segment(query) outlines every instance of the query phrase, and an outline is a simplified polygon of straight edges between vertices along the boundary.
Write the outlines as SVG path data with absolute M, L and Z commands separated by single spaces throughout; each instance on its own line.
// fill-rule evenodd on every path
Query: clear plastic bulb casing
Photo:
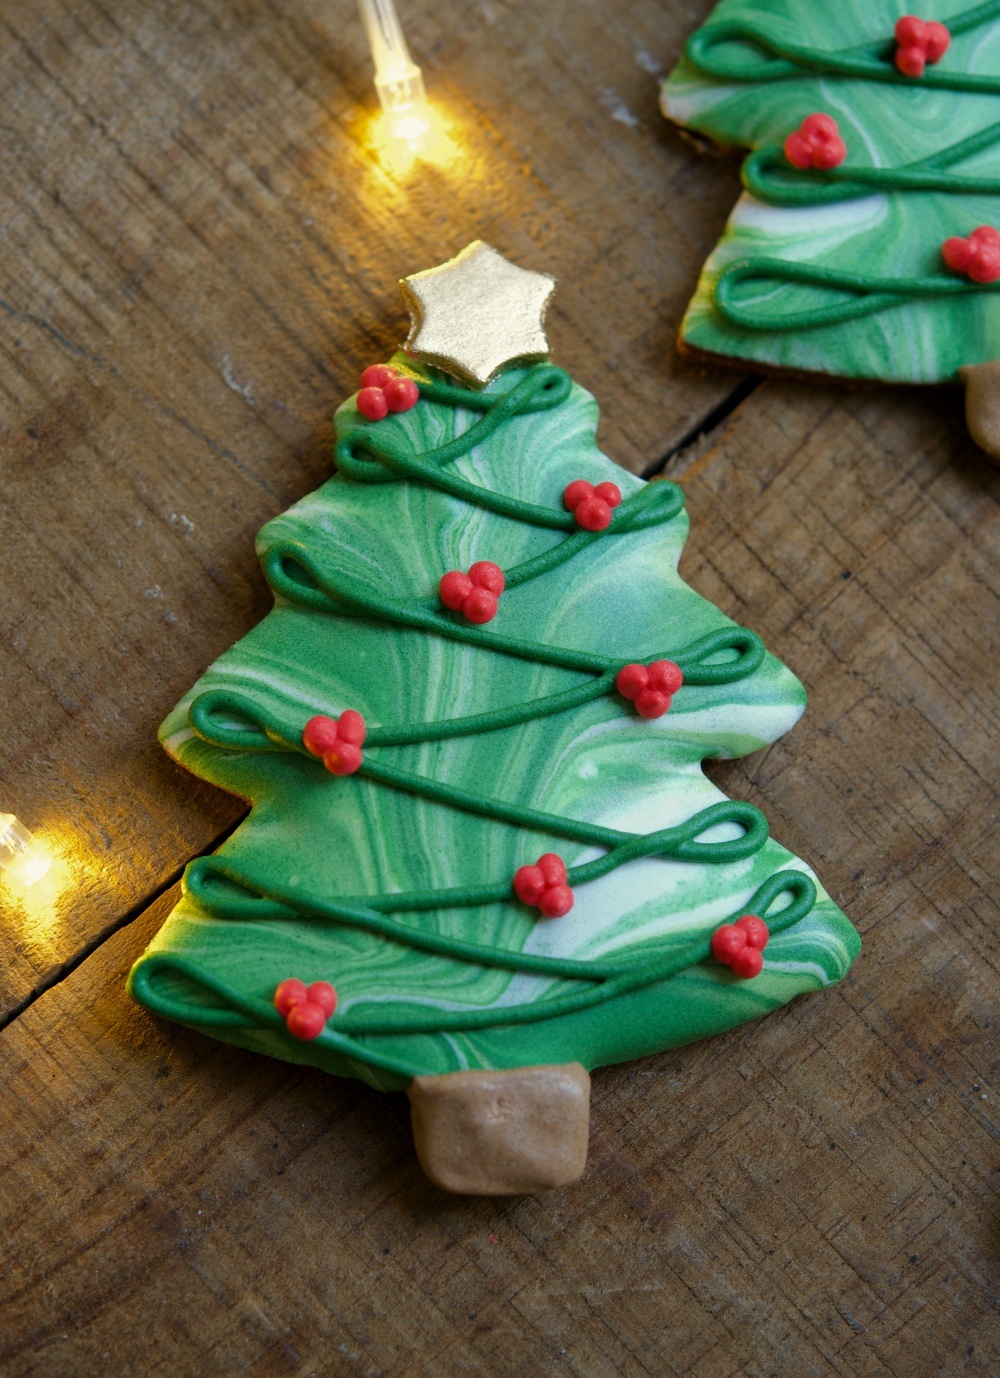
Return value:
M 411 139 L 419 137 L 429 127 L 429 115 L 421 70 L 411 58 L 393 0 L 358 0 L 359 12 L 366 31 L 375 66 L 375 84 L 380 103 L 396 137 Z

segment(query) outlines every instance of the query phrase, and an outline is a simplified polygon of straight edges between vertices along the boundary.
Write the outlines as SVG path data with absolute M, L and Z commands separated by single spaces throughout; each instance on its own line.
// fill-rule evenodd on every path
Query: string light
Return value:
M 47 875 L 52 864 L 52 858 L 44 847 L 14 815 L 9 813 L 0 813 L 0 873 L 7 883 L 19 889 L 30 888 Z
M 391 137 L 415 144 L 431 129 L 432 121 L 421 71 L 410 55 L 393 0 L 358 0 L 359 11 L 365 28 L 375 67 L 375 86 Z

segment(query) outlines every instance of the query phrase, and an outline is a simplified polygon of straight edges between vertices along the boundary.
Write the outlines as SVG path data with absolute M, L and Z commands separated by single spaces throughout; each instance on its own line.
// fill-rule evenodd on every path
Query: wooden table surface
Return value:
M 685 303 L 739 189 L 736 163 L 697 153 L 658 117 L 655 72 L 671 65 L 708 0 L 409 0 L 401 5 L 412 47 L 461 152 L 451 166 L 394 170 L 370 146 L 373 87 L 362 33 L 351 0 L 7 0 L 0 15 L 0 381 L 1 399 L 0 800 L 61 849 L 67 885 L 50 908 L 0 901 L 0 1367 L 2 1375 L 695 1375 L 708 1378 L 1000 1373 L 997 1102 L 997 652 L 1000 478 L 965 437 L 958 393 L 762 381 L 682 364 L 672 342 Z M 721 1039 L 595 1074 L 591 1164 L 578 1187 L 514 1201 L 448 1198 L 423 1179 L 412 1154 L 404 1099 L 244 1053 L 152 1018 L 124 996 L 124 974 L 171 908 L 182 867 L 232 828 L 244 806 L 175 768 L 155 743 L 156 725 L 205 666 L 263 616 L 270 601 L 252 551 L 256 529 L 327 476 L 333 407 L 404 331 L 396 278 L 440 261 L 477 236 L 561 281 L 550 329 L 556 360 L 600 394 L 604 449 L 632 471 L 676 477 L 686 490 L 693 531 L 681 570 L 697 590 L 750 627 L 807 683 L 811 705 L 796 731 L 764 754 L 709 770 L 724 790 L 762 806 L 778 839 L 812 861 L 865 940 L 846 982 Z

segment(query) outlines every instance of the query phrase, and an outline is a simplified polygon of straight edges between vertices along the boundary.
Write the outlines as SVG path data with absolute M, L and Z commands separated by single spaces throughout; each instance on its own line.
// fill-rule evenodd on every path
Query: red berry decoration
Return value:
M 501 567 L 490 561 L 478 561 L 472 565 L 467 573 L 451 571 L 443 575 L 439 583 L 439 597 L 444 606 L 453 611 L 461 612 L 467 620 L 475 624 L 480 624 L 490 621 L 497 614 L 499 598 L 505 587 L 505 577 Z
M 734 973 L 742 979 L 750 979 L 760 974 L 763 966 L 763 958 L 760 951 L 748 944 L 740 951 L 735 954 L 729 964 Z
M 538 903 L 538 907 L 543 917 L 548 918 L 557 918 L 565 916 L 572 908 L 574 903 L 574 896 L 572 890 L 567 884 L 548 886 L 543 893 Z
M 319 1004 L 308 1000 L 293 1005 L 286 1018 L 286 1026 L 290 1034 L 297 1039 L 304 1041 L 311 1041 L 318 1037 L 325 1027 L 327 1015 Z
M 517 897 L 525 904 L 535 908 L 546 887 L 544 878 L 540 869 L 537 865 L 526 865 L 519 868 L 515 874 L 513 882 L 513 887 Z
M 505 590 L 505 577 L 501 568 L 496 564 L 490 561 L 478 561 L 469 568 L 468 575 L 473 584 L 489 591 L 498 597 Z
M 646 665 L 631 663 L 623 667 L 616 677 L 616 688 L 622 696 L 634 702 L 639 714 L 648 719 L 660 718 L 669 710 L 673 696 L 683 683 L 683 673 L 673 661 L 659 660 Z
M 385 418 L 389 410 L 384 391 L 380 388 L 368 387 L 361 390 L 357 397 L 357 408 L 367 420 L 375 422 Z
M 595 487 L 585 480 L 575 480 L 566 487 L 563 496 L 564 506 L 573 513 L 578 524 L 584 531 L 599 532 L 605 530 L 611 522 L 613 509 L 620 505 L 622 498 L 620 490 L 613 482 L 603 482 Z
M 583 479 L 572 481 L 565 489 L 563 495 L 563 502 L 568 511 L 573 511 L 585 499 L 594 495 L 594 486 Z
M 309 719 L 303 731 L 303 743 L 307 750 L 315 756 L 320 757 L 335 746 L 338 736 L 338 720 L 321 714 L 317 715 Z
M 361 387 L 356 400 L 358 409 L 367 420 L 375 422 L 382 420 L 391 412 L 399 413 L 411 409 L 419 399 L 419 388 L 413 379 L 401 375 L 389 365 L 373 365 L 366 368 L 360 377 Z
M 650 688 L 646 688 L 635 699 L 636 708 L 641 717 L 651 720 L 664 716 L 668 712 L 671 705 L 671 696 Z
M 344 741 L 338 741 L 335 747 L 324 755 L 323 762 L 327 770 L 331 773 L 338 776 L 344 776 L 354 773 L 360 768 L 363 758 L 363 753 L 357 745 Z
M 746 936 L 733 924 L 726 924 L 718 928 L 713 935 L 711 942 L 711 951 L 716 960 L 729 966 L 733 958 L 746 947 Z
M 419 399 L 419 390 L 416 384 L 412 379 L 405 377 L 399 377 L 392 380 L 384 387 L 383 391 L 389 410 L 395 413 L 403 412 L 412 408 Z
M 1000 279 L 1000 233 L 993 226 L 980 226 L 964 238 L 957 236 L 949 238 L 942 246 L 942 255 L 948 268 L 966 275 L 973 281 L 979 283 L 990 283 Z
M 729 966 L 741 979 L 749 979 L 759 974 L 763 966 L 762 950 L 767 946 L 769 932 L 764 921 L 754 915 L 744 915 L 733 924 L 725 924 L 716 929 L 711 941 L 711 951 L 714 958 L 722 964 Z
M 572 890 L 567 883 L 567 870 L 565 864 L 557 854 L 548 853 L 541 856 L 535 864 L 523 866 L 515 873 L 513 887 L 517 896 L 523 903 L 539 909 L 544 918 L 562 917 L 573 907 L 574 899 Z
M 897 21 L 894 32 L 897 45 L 895 64 L 900 72 L 909 77 L 917 78 L 923 75 L 926 63 L 937 63 L 950 46 L 950 32 L 944 24 L 934 21 L 923 21 L 915 16 L 907 15 Z
M 648 687 L 649 673 L 647 667 L 638 663 L 630 663 L 623 667 L 619 672 L 616 678 L 616 686 L 620 694 L 629 699 L 634 701 L 642 691 Z
M 482 625 L 494 618 L 498 610 L 498 597 L 490 591 L 480 587 L 474 587 L 464 602 L 462 609 L 463 614 L 468 621 L 477 625 Z
M 294 1004 L 304 1002 L 307 998 L 307 988 L 303 982 L 295 978 L 288 978 L 280 983 L 274 993 L 273 1002 L 280 1015 L 285 1019 Z
M 338 735 L 341 740 L 359 746 L 363 744 L 366 734 L 366 725 L 363 716 L 355 710 L 347 709 L 341 715 L 337 723 Z
M 319 1036 L 337 1006 L 337 996 L 334 987 L 325 981 L 314 982 L 307 988 L 304 983 L 296 978 L 288 978 L 280 983 L 274 994 L 274 1005 L 285 1021 L 289 1032 L 293 1037 L 308 1042 Z
M 327 982 L 318 981 L 312 983 L 307 989 L 307 998 L 309 1002 L 319 1005 L 327 1018 L 333 1014 L 337 1004 L 337 996 L 335 988 Z
M 769 939 L 769 931 L 765 922 L 757 916 L 748 914 L 743 916 L 736 921 L 735 927 L 744 933 L 746 944 L 751 947 L 761 951 L 765 948 Z
M 369 366 L 363 371 L 360 380 L 362 389 L 368 388 L 383 389 L 394 379 L 399 375 L 388 365 L 378 364 Z
M 361 766 L 363 757 L 361 749 L 366 733 L 365 719 L 358 711 L 347 709 L 336 719 L 321 715 L 315 716 L 308 721 L 303 732 L 303 744 L 310 753 L 322 759 L 327 769 L 335 775 L 346 775 L 354 773 Z
M 473 586 L 471 580 L 468 575 L 459 571 L 451 571 L 443 575 L 439 583 L 439 596 L 442 603 L 448 608 L 454 611 L 462 611 L 466 599 L 471 594 Z
M 784 151 L 788 161 L 798 168 L 826 170 L 839 166 L 846 157 L 847 151 L 834 118 L 824 113 L 815 113 L 805 118 L 799 129 L 785 140 Z

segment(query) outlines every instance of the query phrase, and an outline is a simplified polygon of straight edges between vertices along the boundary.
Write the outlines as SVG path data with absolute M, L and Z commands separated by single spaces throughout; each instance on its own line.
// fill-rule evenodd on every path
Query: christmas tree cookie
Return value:
M 130 976 L 131 993 L 150 1010 L 243 1047 L 410 1094 L 417 1151 L 429 1176 L 449 1190 L 495 1194 L 559 1185 L 579 1176 L 586 1156 L 590 1069 L 711 1036 L 840 979 L 859 950 L 857 934 L 805 864 L 772 840 L 760 810 L 728 799 L 702 774 L 702 759 L 755 752 L 791 728 L 805 707 L 802 686 L 759 640 L 685 585 L 676 570 L 688 531 L 682 491 L 670 482 L 645 483 L 618 468 L 596 448 L 597 403 L 546 357 L 542 318 L 553 284 L 477 243 L 450 262 L 403 283 L 414 321 L 407 352 L 364 371 L 360 390 L 337 411 L 336 475 L 261 531 L 257 550 L 276 605 L 259 625 L 210 667 L 161 728 L 164 747 L 192 772 L 250 801 L 251 814 L 217 852 L 188 866 L 180 903 Z
M 994 459 L 1000 457 L 1000 54 L 1000 0 L 971 7 L 959 0 L 935 0 L 932 17 L 907 16 L 889 0 L 844 0 L 836 5 L 794 0 L 723 0 L 685 46 L 684 57 L 662 86 L 662 106 L 669 118 L 719 144 L 752 149 L 742 168 L 745 190 L 715 251 L 708 260 L 681 327 L 681 347 L 693 353 L 842 377 L 925 383 L 966 380 L 969 430 Z

